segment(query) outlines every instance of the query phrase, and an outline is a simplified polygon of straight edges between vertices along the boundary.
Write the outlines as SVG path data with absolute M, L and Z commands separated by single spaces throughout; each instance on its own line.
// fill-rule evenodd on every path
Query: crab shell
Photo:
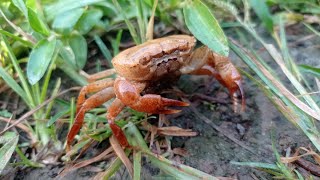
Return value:
M 122 52 L 113 58 L 112 63 L 117 73 L 122 77 L 128 80 L 137 81 L 146 81 L 155 80 L 159 79 L 168 74 L 173 73 L 179 73 L 179 71 L 184 65 L 189 58 L 196 43 L 196 39 L 194 37 L 186 35 L 175 35 L 169 37 L 161 38 L 149 41 L 145 43 L 128 49 Z

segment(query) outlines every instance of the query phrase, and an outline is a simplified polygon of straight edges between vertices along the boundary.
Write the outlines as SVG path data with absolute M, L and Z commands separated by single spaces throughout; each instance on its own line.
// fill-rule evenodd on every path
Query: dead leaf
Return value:
M 132 179 L 133 175 L 133 166 L 131 162 L 127 156 L 126 155 L 124 151 L 119 143 L 115 138 L 113 134 L 109 139 L 111 145 L 114 151 L 121 160 L 126 167 Z
M 110 147 L 103 152 L 97 156 L 92 158 L 78 163 L 72 166 L 67 167 L 59 174 L 59 178 L 61 178 L 63 177 L 72 171 L 76 170 L 83 167 L 88 166 L 88 165 L 102 160 L 108 157 L 110 157 L 114 155 L 111 152 L 114 150 L 112 149 L 114 148 Z

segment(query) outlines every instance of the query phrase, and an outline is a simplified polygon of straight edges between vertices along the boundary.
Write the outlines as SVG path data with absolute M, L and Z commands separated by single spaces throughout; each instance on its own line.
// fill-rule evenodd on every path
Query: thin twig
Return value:
M 35 108 L 26 113 L 12 124 L 8 127 L 3 130 L 0 134 L 1 135 L 7 131 L 8 130 L 24 121 L 27 118 L 32 115 L 46 105 L 52 101 L 56 98 L 71 91 L 81 90 L 80 89 L 82 88 L 80 87 L 72 87 L 72 88 L 65 90 L 61 92 L 55 96 L 54 96 L 51 98 L 45 101 L 41 104 L 39 105 Z

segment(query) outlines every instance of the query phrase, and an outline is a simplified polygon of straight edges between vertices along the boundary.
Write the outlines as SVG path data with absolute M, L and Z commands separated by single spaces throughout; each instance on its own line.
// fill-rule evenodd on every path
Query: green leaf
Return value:
M 183 9 L 183 12 L 186 24 L 188 28 L 194 36 L 204 44 L 206 45 L 215 52 L 219 54 L 224 56 L 228 56 L 229 50 L 227 39 L 224 34 L 218 22 L 205 4 L 204 4 L 199 0 L 193 0 L 188 2 Z
M 266 0 L 249 0 L 249 2 L 251 6 L 259 18 L 260 19 L 261 19 L 264 25 L 267 29 L 269 32 L 273 32 L 273 21 L 272 16 L 269 11 L 269 9 L 265 1 Z
M 52 27 L 58 32 L 63 34 L 67 34 L 71 32 L 73 29 L 75 25 L 81 16 L 83 14 L 84 10 L 83 8 L 77 8 L 57 15 L 53 22 Z
M 2 136 L 0 136 L 0 144 L 2 145 L 0 149 L 0 175 L 2 171 L 4 169 L 6 165 L 9 161 L 14 151 L 19 139 L 17 134 L 13 132 L 7 132 Z
M 78 69 L 82 69 L 85 65 L 87 60 L 87 53 L 88 49 L 86 39 L 81 35 L 72 35 L 69 39 L 69 44 L 71 48 L 72 49 L 75 56 L 76 64 Z
M 38 43 L 32 51 L 30 55 L 29 60 L 27 64 L 27 75 L 29 83 L 33 85 L 39 81 L 43 76 L 47 69 L 52 59 L 56 44 L 56 39 L 52 39 L 51 41 L 44 39 L 38 42 Z
M 3 66 L 0 66 L 0 77 L 5 81 L 8 86 L 10 86 L 10 88 L 14 90 L 25 102 L 28 102 L 28 98 L 26 93 L 25 92 L 15 80 L 5 71 L 6 70 L 1 67 Z
M 57 120 L 66 114 L 70 112 L 70 108 L 68 108 L 62 111 L 60 111 L 52 117 L 51 117 L 49 121 L 48 121 L 46 126 L 48 127 L 55 123 Z
M 298 66 L 301 71 L 308 73 L 310 73 L 319 78 L 320 78 L 320 68 L 316 68 L 308 65 L 300 65 Z
M 68 63 L 70 65 L 75 69 L 77 68 L 76 65 L 75 55 L 73 51 L 69 45 L 65 45 L 67 46 L 62 46 L 64 47 L 60 48 L 60 54 L 64 61 Z
M 55 18 L 55 16 L 56 16 L 62 13 L 67 12 L 73 9 L 84 7 L 89 5 L 101 2 L 103 2 L 106 0 L 80 0 L 82 1 L 76 0 L 61 0 L 57 2 L 45 7 L 44 11 L 47 16 L 48 19 L 51 20 Z
M 40 18 L 37 14 L 38 13 L 34 12 L 31 8 L 28 8 L 28 20 L 33 30 L 44 35 L 48 36 L 50 33 L 50 32 L 47 26 Z
M 102 53 L 107 60 L 108 62 L 109 67 L 113 67 L 112 62 L 111 64 L 112 56 L 109 49 L 107 47 L 99 36 L 95 35 L 94 38 L 95 41 Z
M 12 0 L 12 3 L 23 13 L 26 18 L 28 18 L 28 11 L 26 5 L 23 0 Z
M 89 32 L 100 20 L 103 15 L 102 11 L 98 9 L 90 9 L 92 10 L 85 11 L 79 20 L 76 25 L 76 29 L 82 34 L 85 34 Z
M 141 151 L 135 152 L 137 151 L 134 151 L 133 156 L 134 174 L 133 172 L 134 176 L 133 179 L 136 180 L 142 179 L 141 178 L 141 158 L 142 154 Z
M 7 31 L 0 29 L 0 34 L 2 34 L 15 40 L 15 41 L 19 41 L 20 42 L 24 45 L 28 47 L 33 47 L 33 44 L 32 43 L 21 38 L 20 37 L 13 34 Z

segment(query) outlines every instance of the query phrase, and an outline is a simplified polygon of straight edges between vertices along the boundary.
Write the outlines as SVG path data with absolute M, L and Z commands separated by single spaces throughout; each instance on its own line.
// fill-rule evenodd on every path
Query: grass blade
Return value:
M 28 85 L 24 75 L 21 68 L 20 69 L 19 64 L 8 41 L 5 36 L 1 35 L 2 38 L 5 45 L 5 47 L 8 53 L 15 70 L 17 73 L 20 81 L 22 85 L 22 87 L 26 95 L 27 99 L 26 103 L 32 108 L 35 107 L 35 104 L 31 94 L 31 92 Z
M 141 0 L 136 0 L 137 12 L 137 17 L 140 34 L 141 42 L 142 43 L 146 41 L 146 29 L 147 25 L 146 20 L 146 14 L 144 13 L 144 9 L 147 9 L 143 7 L 143 1 Z
M 10 88 L 14 90 L 27 104 L 28 102 L 28 98 L 25 92 L 24 91 L 16 81 L 5 71 L 6 70 L 1 67 L 3 66 L 0 66 L 0 75 L 2 78 Z
M 0 29 L 0 33 L 15 40 L 15 41 L 19 41 L 20 42 L 24 45 L 31 48 L 33 47 L 33 43 L 32 43 L 21 38 L 20 37 L 10 33 L 11 32 L 8 32 L 4 30 Z
M 117 9 L 119 13 L 121 13 L 122 16 L 124 20 L 128 27 L 130 33 L 133 39 L 136 44 L 141 44 L 141 38 L 139 38 L 135 29 L 132 23 L 130 22 L 125 13 L 121 7 L 117 0 L 112 0 Z
M 132 168 L 134 168 L 133 171 L 133 179 L 135 180 L 139 180 L 141 179 L 140 175 L 141 175 L 141 151 L 135 152 L 137 151 L 134 151 L 133 156 L 134 167 Z
M 172 176 L 178 179 L 217 179 L 217 178 L 193 168 L 168 160 L 165 158 L 158 155 L 153 155 L 155 154 L 151 153 L 143 138 L 141 134 L 135 125 L 131 122 L 129 122 L 127 126 L 126 133 L 128 140 L 133 146 L 141 148 L 141 151 L 145 154 L 146 154 L 151 163 L 159 168 L 163 171 Z
M 319 78 L 320 78 L 320 68 L 316 68 L 308 65 L 300 65 L 298 66 L 300 70 L 304 72 L 309 73 Z
M 312 110 L 310 113 L 315 116 L 314 111 L 297 98 L 289 91 L 276 79 L 256 60 L 247 54 L 241 49 L 236 46 L 232 40 L 230 46 L 235 53 L 261 78 L 263 82 L 267 85 L 269 93 L 266 93 L 268 98 L 274 103 L 279 111 L 282 112 L 285 117 L 291 122 L 302 130 L 312 142 L 317 149 L 320 150 L 320 135 L 315 125 L 314 124 L 313 119 L 309 117 L 304 109 L 308 110 Z M 266 92 L 265 84 L 258 87 L 260 87 L 264 92 Z
M 3 169 L 4 169 L 6 165 L 9 161 L 14 151 L 19 139 L 17 134 L 13 132 L 8 132 L 1 136 L 0 137 L 0 144 L 2 144 L 1 148 L 0 149 L 0 175 Z
M 107 47 L 104 43 L 99 36 L 95 35 L 94 38 L 94 39 L 100 50 L 104 56 L 107 60 L 108 62 L 108 66 L 111 68 L 113 68 L 113 66 L 111 62 L 112 58 L 112 57 L 111 53 Z
M 268 7 L 265 1 L 266 0 L 249 0 L 249 2 L 251 6 L 257 15 L 262 21 L 267 30 L 271 33 L 273 33 L 273 22 L 272 15 L 271 15 Z

